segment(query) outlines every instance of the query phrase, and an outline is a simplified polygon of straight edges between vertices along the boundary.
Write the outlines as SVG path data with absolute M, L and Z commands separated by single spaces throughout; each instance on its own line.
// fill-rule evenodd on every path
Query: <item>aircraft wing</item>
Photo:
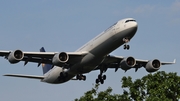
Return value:
M 168 65 L 175 64 L 176 63 L 176 59 L 174 59 L 173 62 L 167 62 L 161 61 L 161 65 Z M 139 63 L 145 63 L 145 64 L 149 62 L 149 60 L 145 60 L 137 59 L 135 60 Z
M 44 76 L 39 76 L 33 75 L 29 75 L 17 74 L 5 74 L 4 76 L 16 77 L 27 78 L 36 79 L 40 79 L 40 80 L 44 79 Z
M 102 67 L 106 69 L 109 68 L 115 68 L 115 72 L 116 71 L 120 68 L 126 71 L 129 69 L 134 68 L 136 69 L 135 71 L 139 70 L 137 69 L 142 67 L 148 68 L 147 72 L 148 70 L 148 72 L 155 71 L 159 69 L 161 65 L 168 65 L 173 64 L 177 61 L 175 60 L 172 62 L 167 62 L 159 61 L 158 59 L 150 60 L 135 59 L 133 57 L 129 57 L 117 56 L 113 56 L 109 55 L 107 56 L 106 56 L 104 60 L 96 69 L 97 71 L 97 69 L 101 69 Z M 130 61 L 132 60 L 134 59 L 134 60 L 133 64 L 130 64 L 130 66 L 128 66 L 128 61 L 132 62 Z M 154 66 L 155 66 L 153 61 L 155 61 L 155 65 L 157 63 L 159 63 L 158 67 L 156 68 L 151 67 Z M 149 64 L 147 65 L 152 64 L 150 67 L 146 65 Z
M 0 51 L 0 56 L 4 56 L 6 59 L 11 60 L 12 57 L 13 59 L 16 55 L 15 54 L 19 52 L 21 53 L 22 52 L 23 57 L 20 59 L 18 59 L 18 63 L 20 61 L 25 61 L 24 64 L 25 65 L 29 62 L 33 62 L 38 63 L 38 67 L 41 63 L 52 64 L 52 60 L 55 55 L 60 53 L 62 52 L 23 52 L 20 50 L 16 50 L 14 51 Z M 72 64 L 77 62 L 78 60 L 78 59 L 82 58 L 83 55 L 87 54 L 87 52 L 63 52 L 68 55 L 69 59 L 67 62 L 68 64 Z

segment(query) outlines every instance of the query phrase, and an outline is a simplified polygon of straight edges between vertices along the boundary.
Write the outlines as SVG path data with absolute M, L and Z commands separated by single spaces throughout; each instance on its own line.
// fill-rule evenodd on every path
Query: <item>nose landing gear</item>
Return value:
M 124 47 L 124 51 L 125 49 L 129 50 L 130 48 L 130 46 L 125 44 Z
M 95 81 L 97 85 L 100 81 L 101 84 L 104 84 L 104 80 L 106 80 L 106 75 L 103 75 L 104 71 L 105 73 L 107 69 L 105 65 L 101 67 L 100 68 L 100 74 L 99 74 L 97 79 Z
M 127 45 L 127 44 L 130 40 L 127 38 L 123 38 L 123 42 L 126 43 L 124 45 L 124 49 L 130 50 L 128 49 L 130 49 L 130 45 Z

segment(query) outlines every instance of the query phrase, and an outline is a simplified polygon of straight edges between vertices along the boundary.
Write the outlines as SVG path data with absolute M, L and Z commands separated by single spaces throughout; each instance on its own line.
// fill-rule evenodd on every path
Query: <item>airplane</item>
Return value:
M 134 68 L 136 72 L 139 68 L 143 67 L 145 68 L 147 72 L 151 73 L 156 71 L 160 69 L 161 65 L 175 64 L 176 60 L 172 62 L 163 62 L 157 59 L 149 60 L 135 59 L 134 57 L 130 56 L 129 57 L 117 56 L 110 55 L 110 53 L 119 47 L 123 45 L 123 46 L 125 50 L 129 50 L 130 49 L 130 45 L 128 43 L 133 37 L 135 35 L 138 28 L 138 25 L 135 19 L 131 18 L 126 18 L 121 20 L 120 20 L 111 26 L 94 38 L 78 49 L 74 52 L 46 52 L 43 46 L 42 49 L 41 47 L 40 52 L 25 52 L 20 50 L 8 51 L 0 51 L 0 56 L 4 57 L 12 64 L 14 64 L 20 62 L 20 61 L 24 61 L 24 66 L 29 62 L 33 62 L 38 63 L 38 68 L 42 63 L 43 75 L 43 76 L 32 75 L 16 74 L 7 74 L 3 76 L 18 77 L 36 79 L 38 79 L 44 82 L 52 84 L 59 84 L 64 83 L 70 80 L 86 80 L 86 76 L 84 74 L 88 73 L 92 71 L 98 70 L 100 71 L 95 82 L 103 84 L 106 79 L 106 75 L 102 74 L 106 72 L 108 68 L 114 68 L 116 73 L 119 68 L 125 71 Z

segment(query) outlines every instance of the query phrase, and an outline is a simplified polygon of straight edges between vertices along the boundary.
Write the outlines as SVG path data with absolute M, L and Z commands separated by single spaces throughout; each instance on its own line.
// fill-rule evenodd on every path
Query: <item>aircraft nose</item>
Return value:
M 129 22 L 127 25 L 127 29 L 135 31 L 133 30 L 137 30 L 138 26 L 137 22 Z
M 138 26 L 137 22 L 131 22 L 130 24 L 129 22 L 129 27 L 132 28 L 137 28 Z
M 137 21 L 136 23 L 135 21 L 133 26 L 136 28 L 138 27 Z
M 130 33 L 130 36 L 136 35 L 135 34 L 138 28 L 138 26 L 137 22 L 133 21 L 130 22 L 126 23 L 125 26 L 125 30 L 129 32 L 127 33 Z

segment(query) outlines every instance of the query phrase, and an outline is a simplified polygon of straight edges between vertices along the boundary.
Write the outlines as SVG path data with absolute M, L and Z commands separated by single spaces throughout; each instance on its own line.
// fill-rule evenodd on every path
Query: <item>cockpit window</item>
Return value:
M 125 23 L 130 22 L 136 22 L 136 20 L 126 20 Z

